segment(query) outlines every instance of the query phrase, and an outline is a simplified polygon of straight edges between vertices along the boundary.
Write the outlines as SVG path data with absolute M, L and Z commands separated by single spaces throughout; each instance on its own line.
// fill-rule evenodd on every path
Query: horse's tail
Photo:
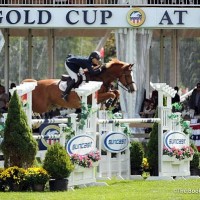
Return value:
M 26 79 L 22 81 L 22 83 L 27 82 L 37 82 L 37 80 L 33 79 Z

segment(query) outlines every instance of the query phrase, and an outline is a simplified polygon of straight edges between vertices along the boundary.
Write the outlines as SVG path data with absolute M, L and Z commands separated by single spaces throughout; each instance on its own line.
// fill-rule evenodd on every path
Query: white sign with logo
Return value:
M 110 152 L 114 153 L 118 153 L 123 151 L 127 149 L 127 147 L 128 149 L 129 139 L 126 134 L 125 134 L 121 132 L 109 132 L 103 139 L 103 148 Z
M 74 154 L 83 155 L 87 154 L 93 150 L 95 150 L 96 147 L 94 139 L 89 135 L 85 134 L 83 134 L 75 136 L 68 141 L 67 146 L 67 151 L 69 155 Z
M 189 141 L 187 136 L 184 133 L 176 131 L 170 131 L 165 133 L 163 138 L 164 140 L 164 146 L 166 146 L 166 147 L 171 149 L 171 148 L 175 147 L 176 148 L 181 148 L 185 146 L 188 146 L 189 145 Z

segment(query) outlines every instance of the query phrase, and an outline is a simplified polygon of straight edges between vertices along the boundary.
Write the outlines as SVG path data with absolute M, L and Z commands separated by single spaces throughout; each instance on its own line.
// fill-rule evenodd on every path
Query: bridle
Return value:
M 129 72 L 128 74 L 126 70 L 117 80 L 117 86 L 121 87 L 123 90 L 128 91 L 130 90 L 128 89 L 130 85 L 131 85 L 135 82 L 132 82 L 134 81 L 128 82 L 127 78 L 128 80 L 128 76 L 130 76 Z M 121 77 L 122 77 L 125 76 L 124 78 L 126 82 L 126 84 L 124 85 L 118 83 L 121 81 L 119 81 Z

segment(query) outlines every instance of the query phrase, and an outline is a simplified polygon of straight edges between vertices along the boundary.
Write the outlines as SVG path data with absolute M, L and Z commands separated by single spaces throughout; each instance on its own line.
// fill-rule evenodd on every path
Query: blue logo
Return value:
M 114 153 L 118 153 L 123 151 L 128 148 L 129 140 L 129 139 L 126 134 L 119 132 L 109 132 L 105 137 L 103 142 L 104 146 L 105 149 L 110 152 Z

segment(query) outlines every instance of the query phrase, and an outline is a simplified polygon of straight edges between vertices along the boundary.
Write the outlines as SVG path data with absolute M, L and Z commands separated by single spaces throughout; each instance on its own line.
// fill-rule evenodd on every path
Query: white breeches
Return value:
M 78 81 L 78 77 L 76 73 L 74 72 L 69 68 L 68 67 L 66 64 L 65 62 L 65 66 L 66 70 L 71 78 L 75 80 L 76 83 Z

